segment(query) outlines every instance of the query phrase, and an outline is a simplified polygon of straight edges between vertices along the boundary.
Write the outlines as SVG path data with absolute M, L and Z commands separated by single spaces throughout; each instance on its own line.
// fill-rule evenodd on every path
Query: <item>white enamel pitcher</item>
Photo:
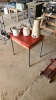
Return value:
M 30 34 L 30 27 L 26 25 L 22 24 L 21 25 L 20 27 L 23 28 L 23 35 L 25 36 L 29 36 Z
M 35 38 L 39 38 L 41 34 L 40 31 L 40 22 L 42 17 L 37 17 L 39 18 L 34 19 L 34 22 L 32 32 L 32 37 Z

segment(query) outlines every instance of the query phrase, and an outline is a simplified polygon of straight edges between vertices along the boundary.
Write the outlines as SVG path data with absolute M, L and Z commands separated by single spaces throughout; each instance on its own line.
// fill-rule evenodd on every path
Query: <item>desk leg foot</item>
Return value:
M 13 50 L 13 54 L 15 55 L 13 43 L 13 40 L 11 39 L 12 48 Z
M 42 53 L 43 41 L 42 39 L 42 43 L 40 53 L 40 57 L 42 57 L 41 53 L 42 55 Z
M 30 66 L 30 48 L 29 50 L 29 68 Z

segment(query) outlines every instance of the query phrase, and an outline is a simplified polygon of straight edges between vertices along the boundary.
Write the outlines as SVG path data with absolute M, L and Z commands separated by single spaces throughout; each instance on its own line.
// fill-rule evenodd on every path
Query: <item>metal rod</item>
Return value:
M 1 16 L 2 18 L 2 22 L 3 20 L 2 25 L 3 23 L 3 27 L 5 30 L 5 23 L 4 25 L 3 15 Z
M 29 50 L 29 68 L 30 66 L 30 48 Z
M 11 39 L 12 48 L 13 50 L 13 54 L 15 55 L 14 49 L 13 40 Z
M 40 53 L 40 57 L 41 57 L 42 51 L 43 43 L 43 39 L 42 42 Z

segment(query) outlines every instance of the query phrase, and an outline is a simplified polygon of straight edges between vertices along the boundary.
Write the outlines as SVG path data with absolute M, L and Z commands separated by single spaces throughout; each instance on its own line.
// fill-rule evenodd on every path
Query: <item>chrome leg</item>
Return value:
M 13 54 L 15 55 L 14 49 L 13 40 L 11 39 L 12 48 L 13 50 Z
M 42 41 L 40 53 L 40 57 L 42 56 L 41 53 L 42 55 L 42 51 L 43 43 L 43 39 Z
M 2 19 L 3 23 L 2 21 L 3 25 L 4 30 L 5 29 L 5 25 L 4 22 L 3 17 L 2 15 Z
M 30 66 L 30 48 L 29 50 L 29 68 Z

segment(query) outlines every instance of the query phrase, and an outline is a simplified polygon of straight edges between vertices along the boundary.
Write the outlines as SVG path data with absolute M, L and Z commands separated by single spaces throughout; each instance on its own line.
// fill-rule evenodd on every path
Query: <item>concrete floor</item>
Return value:
M 43 49 L 42 55 L 44 55 L 40 58 L 39 56 L 41 43 L 40 44 L 35 46 L 35 47 L 31 49 L 31 65 L 33 66 L 29 67 L 28 66 L 28 50 L 27 50 L 21 46 L 15 43 L 14 43 L 16 55 L 13 55 L 11 43 L 10 39 L 6 41 L 0 40 L 0 100 L 56 100 L 56 74 L 53 78 L 53 82 L 52 83 L 48 83 L 48 81 L 45 77 L 41 76 L 39 76 L 39 72 L 42 70 L 43 70 L 47 67 L 50 62 L 51 57 L 52 58 L 55 58 L 56 56 L 56 36 L 51 34 L 52 33 L 45 30 L 41 30 L 41 34 L 44 34 L 45 36 L 44 40 Z M 11 19 L 8 19 L 4 17 L 6 31 L 9 32 L 10 32 L 9 28 L 13 26 L 18 26 L 16 27 L 20 26 L 21 23 L 27 23 L 28 20 L 27 19 L 18 21 L 19 22 L 14 21 L 14 17 L 11 21 Z

